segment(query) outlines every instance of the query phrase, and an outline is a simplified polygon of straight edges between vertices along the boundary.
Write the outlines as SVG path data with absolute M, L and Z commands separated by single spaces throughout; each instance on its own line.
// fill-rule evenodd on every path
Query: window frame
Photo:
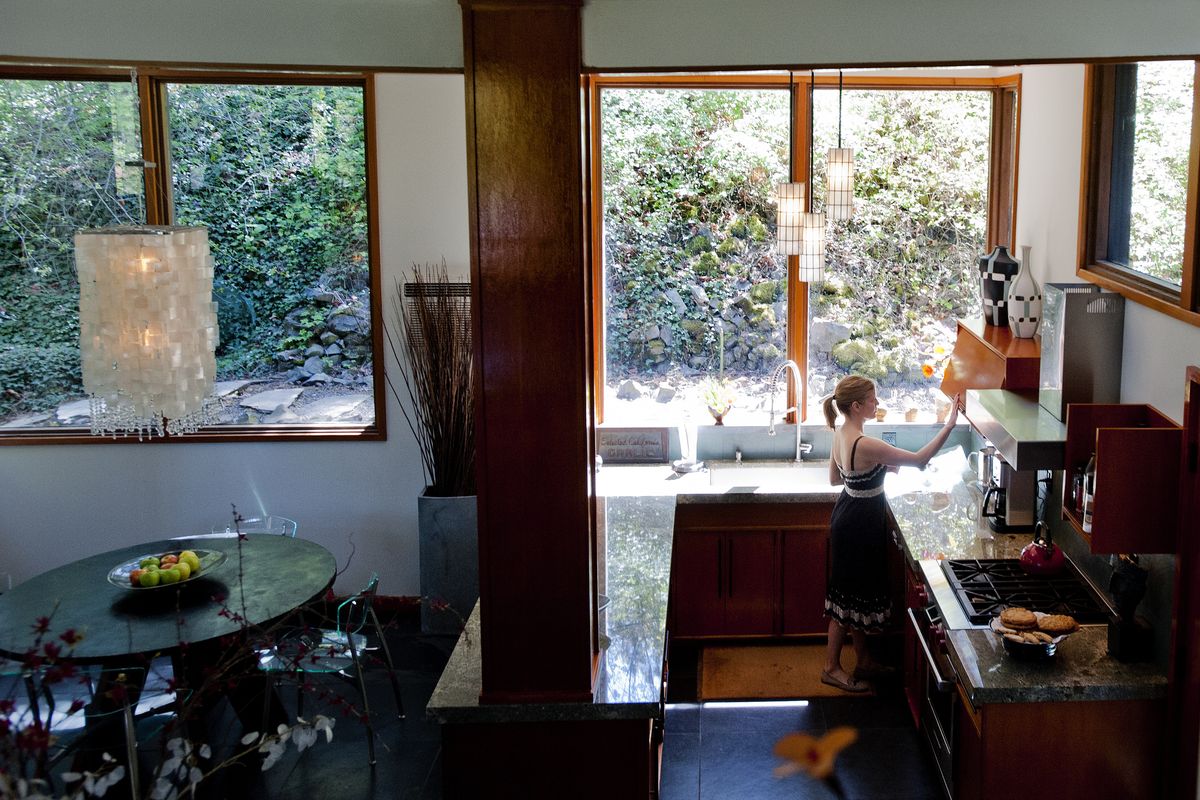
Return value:
M 1200 326 L 1200 253 L 1195 246 L 1199 224 L 1197 195 L 1200 187 L 1200 55 L 1167 58 L 1132 58 L 1085 64 L 1078 247 L 1076 273 L 1081 279 L 1119 293 L 1130 300 L 1193 325 Z M 1192 123 L 1184 220 L 1185 227 L 1180 288 L 1105 259 L 1108 234 L 1107 212 L 1111 188 L 1109 165 L 1112 157 L 1114 85 L 1117 65 L 1155 60 L 1192 60 L 1194 64 Z
M 385 441 L 387 437 L 386 412 L 387 389 L 381 289 L 382 285 L 379 236 L 375 116 L 374 74 L 362 70 L 330 71 L 295 68 L 282 72 L 160 65 L 50 66 L 0 64 L 0 80 L 47 80 L 134 81 L 137 86 L 143 160 L 157 165 L 143 170 L 147 225 L 170 225 L 173 219 L 172 183 L 169 177 L 170 151 L 167 88 L 169 83 L 185 83 L 340 86 L 357 86 L 363 91 L 364 158 L 371 325 L 374 421 L 370 423 L 323 423 L 208 426 L 193 434 L 138 437 L 93 436 L 85 427 L 0 429 L 0 445 L 63 444 L 136 444 L 295 441 Z
M 594 415 L 598 425 L 604 422 L 605 350 L 604 295 L 603 189 L 600 92 L 606 88 L 778 89 L 792 92 L 791 147 L 791 169 L 793 181 L 809 174 L 813 113 L 809 88 L 828 90 L 839 86 L 839 76 L 823 66 L 824 74 L 812 76 L 808 69 L 782 73 L 714 74 L 592 74 L 585 76 L 588 183 L 591 234 L 587 249 L 592 287 L 592 368 Z M 986 233 L 988 250 L 999 243 L 1012 242 L 1015 237 L 1020 118 L 1021 73 L 987 77 L 843 75 L 840 80 L 845 89 L 990 91 L 992 99 L 992 130 L 989 163 Z M 787 357 L 808 375 L 808 292 L 800 289 L 798 256 L 788 256 L 788 300 Z M 800 421 L 808 421 L 807 380 L 803 384 L 801 397 L 797 398 L 792 382 L 788 381 L 786 406 L 800 408 Z M 794 425 L 797 414 L 789 412 L 785 421 Z M 807 187 L 810 203 L 812 186 Z

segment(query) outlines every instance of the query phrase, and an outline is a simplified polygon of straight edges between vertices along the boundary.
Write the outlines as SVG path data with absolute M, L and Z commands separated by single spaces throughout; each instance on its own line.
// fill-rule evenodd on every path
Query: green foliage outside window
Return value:
M 218 354 L 218 375 L 223 379 L 264 375 L 276 369 L 273 358 L 277 351 L 298 344 L 299 333 L 285 331 L 284 318 L 291 312 L 306 316 L 304 333 L 312 333 L 311 317 L 321 311 L 306 293 L 317 285 L 339 294 L 344 301 L 365 309 L 369 298 L 369 277 L 362 91 L 357 87 L 172 84 L 169 90 L 175 216 L 179 223 L 208 226 L 218 285 L 226 299 L 226 312 L 220 318 L 222 336 Z
M 606 356 L 610 378 L 678 369 L 691 374 L 720 372 L 765 374 L 783 354 L 787 319 L 773 307 L 786 299 L 786 260 L 774 255 L 774 185 L 787 177 L 788 99 L 784 91 L 607 89 L 602 92 L 602 152 L 605 230 Z
M 279 375 L 304 360 L 311 339 L 333 315 L 350 312 L 363 321 L 362 331 L 338 340 L 344 351 L 324 364 L 362 385 L 369 383 L 371 365 L 363 90 L 356 86 L 169 84 L 168 92 L 174 222 L 208 226 L 217 270 L 213 293 L 219 309 L 218 379 L 227 380 Z M 117 224 L 145 224 L 141 167 L 126 164 L 141 158 L 136 94 L 132 82 L 0 80 L 0 422 L 21 414 L 50 412 L 64 401 L 83 397 L 79 366 L 78 285 L 74 271 L 73 236 L 77 229 Z
M 1181 284 L 1184 240 L 1187 184 L 1191 134 L 1194 62 L 1190 61 L 1141 62 L 1137 66 L 1136 117 L 1134 124 L 1133 175 L 1129 233 L 1129 267 L 1177 286 Z

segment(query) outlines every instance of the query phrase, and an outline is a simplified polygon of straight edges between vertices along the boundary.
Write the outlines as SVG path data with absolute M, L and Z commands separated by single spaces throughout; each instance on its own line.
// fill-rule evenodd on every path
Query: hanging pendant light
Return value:
M 798 279 L 807 282 L 819 282 L 825 279 L 825 240 L 826 220 L 824 214 L 809 211 L 801 216 L 802 239 L 799 266 Z
M 854 149 L 842 147 L 842 104 L 843 88 L 842 73 L 839 69 L 838 120 L 838 147 L 827 150 L 826 173 L 828 182 L 826 212 L 829 220 L 842 220 L 851 218 L 853 214 L 854 180 Z
M 799 261 L 798 279 L 808 283 L 824 281 L 825 264 L 825 244 L 826 222 L 825 215 L 812 211 L 811 206 L 809 211 L 801 216 L 801 249 Z M 809 123 L 808 138 L 810 147 L 808 160 L 809 182 L 812 183 L 813 157 L 813 134 L 812 129 L 813 95 L 815 84 L 815 71 L 810 71 L 807 117 Z
M 212 298 L 213 266 L 206 229 L 199 227 L 145 226 L 97 228 L 76 232 L 75 253 L 80 289 L 80 343 L 83 385 L 91 398 L 91 431 L 93 435 L 154 435 L 190 433 L 216 420 L 209 404 L 215 377 L 215 350 L 218 339 L 216 304 Z
M 776 252 L 787 255 L 801 255 L 803 251 L 803 219 L 805 215 L 806 195 L 806 184 L 802 182 L 777 183 L 776 189 L 777 211 L 777 227 Z

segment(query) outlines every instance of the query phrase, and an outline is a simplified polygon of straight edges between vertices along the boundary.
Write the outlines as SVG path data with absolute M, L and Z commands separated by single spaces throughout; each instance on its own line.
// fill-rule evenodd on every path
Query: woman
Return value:
M 827 651 L 821 681 L 848 692 L 861 693 L 870 689 L 864 679 L 888 674 L 892 670 L 873 661 L 867 647 L 866 633 L 883 630 L 891 614 L 887 575 L 888 506 L 882 489 L 886 472 L 904 465 L 923 468 L 940 449 L 956 424 L 959 396 L 954 397 L 951 412 L 943 427 L 929 443 L 915 452 L 891 446 L 878 439 L 864 436 L 863 423 L 874 418 L 878 405 L 874 383 L 866 378 L 850 375 L 839 382 L 833 394 L 823 401 L 823 412 L 829 427 L 835 429 L 830 460 L 830 484 L 845 486 L 834 507 L 831 520 L 831 569 L 824 607 L 829 618 Z M 841 666 L 841 652 L 848 630 L 852 636 L 856 659 L 855 675 L 851 676 Z M 840 428 L 835 427 L 838 412 L 845 420 Z

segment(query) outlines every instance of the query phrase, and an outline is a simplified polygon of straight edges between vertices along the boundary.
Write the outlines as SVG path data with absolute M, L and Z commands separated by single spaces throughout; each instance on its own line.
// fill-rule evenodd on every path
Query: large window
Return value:
M 221 422 L 190 439 L 272 436 L 380 437 L 375 400 L 380 381 L 373 367 L 377 344 L 378 282 L 373 259 L 368 180 L 369 87 L 363 77 L 326 76 L 301 80 L 267 75 L 226 76 L 216 82 L 204 74 L 165 73 L 126 76 L 0 77 L 0 437 L 25 441 L 84 441 L 89 411 L 80 381 L 77 306 L 72 237 L 76 229 L 119 223 L 204 225 L 208 230 L 216 268 L 214 287 L 220 331 L 216 393 Z
M 601 93 L 604 231 L 605 365 L 611 397 L 609 420 L 649 421 L 675 411 L 679 403 L 659 402 L 668 392 L 687 390 L 699 413 L 739 387 L 765 384 L 772 369 L 787 353 L 787 264 L 774 254 L 774 186 L 787 179 L 789 99 L 781 89 L 610 88 Z
M 768 405 L 779 411 L 802 398 L 783 381 L 770 381 L 776 367 L 790 357 L 805 371 L 806 420 L 820 420 L 819 399 L 850 371 L 876 379 L 883 405 L 898 418 L 935 419 L 941 365 L 951 349 L 956 319 L 979 315 L 978 259 L 996 244 L 1011 244 L 1014 190 L 1017 78 L 847 76 L 840 91 L 837 73 L 822 75 L 595 78 L 593 101 L 597 237 L 593 243 L 599 285 L 597 341 L 603 341 L 601 417 L 606 424 L 676 424 L 685 413 L 697 422 L 708 422 L 711 403 L 723 392 L 733 399 L 733 410 L 722 421 L 744 425 L 766 425 Z M 856 150 L 855 216 L 829 225 L 825 281 L 803 284 L 786 256 L 775 254 L 775 183 L 790 179 L 808 183 L 813 211 L 825 208 L 825 152 L 839 142 Z
M 1084 158 L 1085 231 L 1081 239 L 1080 272 L 1083 276 L 1174 316 L 1200 324 L 1196 291 L 1197 265 L 1195 249 L 1196 185 L 1193 140 L 1197 110 L 1195 100 L 1197 62 L 1191 60 L 1118 63 L 1088 66 L 1085 118 L 1087 129 Z
M 832 222 L 827 234 L 827 282 L 813 291 L 809 345 L 810 404 L 832 389 L 839 379 L 854 371 L 880 383 L 881 404 L 897 417 L 912 408 L 927 419 L 937 404 L 939 380 L 924 375 L 922 367 L 939 363 L 952 347 L 956 320 L 981 314 L 978 257 L 987 250 L 989 158 L 992 112 L 992 95 L 984 90 L 854 89 L 842 93 L 834 89 L 814 92 L 814 207 L 824 208 L 826 152 L 837 145 L 839 126 L 843 142 L 855 148 L 855 214 L 848 220 Z

